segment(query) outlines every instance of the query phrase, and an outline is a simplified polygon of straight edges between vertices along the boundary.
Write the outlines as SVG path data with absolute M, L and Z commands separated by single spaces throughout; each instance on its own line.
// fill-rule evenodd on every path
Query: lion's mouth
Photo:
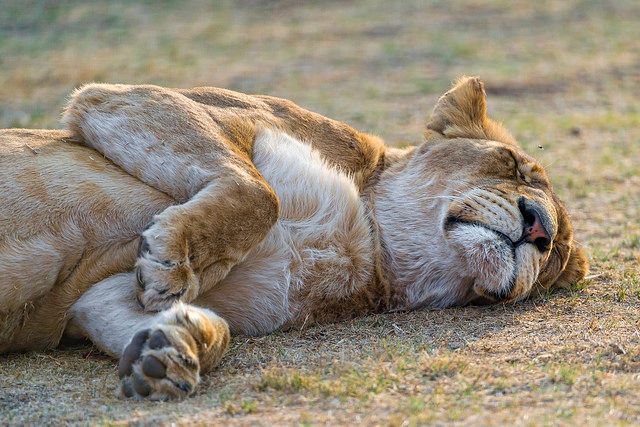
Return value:
M 551 223 L 546 212 L 536 203 L 526 199 L 521 196 L 518 201 L 518 209 L 521 215 L 520 226 L 520 235 L 515 241 L 507 234 L 481 221 L 471 220 L 454 215 L 450 215 L 445 219 L 444 226 L 445 231 L 448 231 L 457 224 L 463 224 L 481 227 L 493 232 L 502 240 L 511 247 L 513 251 L 523 244 L 528 243 L 533 244 L 542 254 L 549 250 L 552 243 L 553 235 Z
M 445 231 L 449 231 L 457 225 L 467 225 L 481 227 L 496 234 L 498 238 L 508 245 L 511 249 L 515 257 L 515 251 L 518 246 L 525 242 L 524 232 L 519 239 L 515 241 L 511 239 L 508 235 L 503 232 L 492 227 L 491 226 L 480 221 L 469 220 L 454 216 L 448 216 L 445 221 L 444 226 Z

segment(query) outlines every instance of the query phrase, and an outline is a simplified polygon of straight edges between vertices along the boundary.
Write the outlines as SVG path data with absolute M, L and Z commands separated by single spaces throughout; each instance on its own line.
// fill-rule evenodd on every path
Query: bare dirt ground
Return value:
M 116 365 L 88 346 L 28 354 L 0 356 L 0 424 L 243 424 L 247 425 L 316 424 L 417 425 L 423 424 L 620 425 L 640 423 L 640 24 L 640 5 L 636 0 L 601 1 L 347 1 L 315 2 L 242 0 L 235 2 L 30 1 L 8 0 L 0 4 L 0 127 L 59 127 L 58 117 L 66 95 L 76 86 L 89 81 L 149 83 L 181 87 L 211 85 L 290 98 L 304 106 L 382 136 L 391 144 L 419 143 L 424 119 L 437 97 L 460 74 L 480 75 L 487 83 L 491 113 L 510 128 L 525 148 L 546 165 L 557 190 L 572 212 L 578 238 L 590 254 L 592 276 L 573 288 L 515 305 L 416 312 L 367 317 L 343 324 L 321 326 L 259 338 L 236 337 L 221 367 L 206 377 L 196 396 L 179 403 L 128 402 L 115 399 Z

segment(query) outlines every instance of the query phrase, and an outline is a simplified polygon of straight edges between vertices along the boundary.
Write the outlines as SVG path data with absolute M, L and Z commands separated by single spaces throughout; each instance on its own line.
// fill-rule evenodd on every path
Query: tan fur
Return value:
M 583 278 L 587 268 L 585 256 L 575 244 L 568 215 L 555 195 L 541 165 L 521 151 L 510 133 L 487 116 L 484 87 L 478 78 L 462 78 L 438 102 L 426 126 L 425 143 L 402 151 L 385 147 L 380 140 L 278 98 L 246 95 L 215 88 L 173 90 L 153 86 L 87 85 L 74 93 L 63 118 L 70 131 L 0 131 L 0 340 L 0 352 L 54 347 L 63 335 L 88 337 L 107 353 L 119 358 L 124 397 L 167 399 L 191 394 L 202 373 L 212 368 L 222 356 L 231 334 L 266 334 L 276 329 L 344 319 L 370 312 L 518 300 L 554 285 L 565 286 Z M 546 249 L 522 241 L 524 206 L 536 208 L 553 240 Z

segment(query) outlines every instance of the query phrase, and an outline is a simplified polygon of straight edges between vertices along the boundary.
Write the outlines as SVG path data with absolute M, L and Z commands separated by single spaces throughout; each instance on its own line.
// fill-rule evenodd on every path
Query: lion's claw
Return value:
M 168 308 L 176 301 L 190 302 L 197 296 L 199 288 L 199 281 L 193 270 L 186 243 L 177 244 L 173 241 L 173 236 L 167 233 L 159 220 L 151 223 L 143 233 L 141 237 L 138 249 L 138 259 L 136 265 L 136 277 L 138 285 L 138 300 L 146 311 L 160 311 Z M 182 249 L 175 251 L 175 246 Z

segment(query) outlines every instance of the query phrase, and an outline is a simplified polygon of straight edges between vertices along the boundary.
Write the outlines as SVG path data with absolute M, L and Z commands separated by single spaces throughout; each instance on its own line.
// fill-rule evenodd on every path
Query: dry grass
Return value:
M 458 74 L 479 74 L 487 81 L 491 109 L 548 168 L 557 189 L 573 213 L 578 236 L 590 254 L 594 277 L 569 290 L 517 305 L 372 316 L 344 324 L 313 327 L 300 332 L 280 333 L 259 339 L 237 338 L 221 367 L 206 377 L 196 397 L 177 403 L 126 402 L 115 399 L 116 367 L 89 347 L 0 357 L 0 424 L 58 424 L 63 422 L 101 424 L 211 423 L 262 424 L 576 424 L 603 425 L 640 423 L 640 56 L 640 5 L 633 0 L 536 2 L 512 1 L 421 2 L 417 1 L 312 2 L 243 0 L 238 2 L 142 2 L 30 1 L 8 0 L 0 8 L 0 126 L 57 127 L 59 110 L 71 88 L 86 81 L 143 82 L 178 86 L 213 85 L 289 97 L 304 106 L 384 136 L 391 144 L 418 142 L 423 120 L 434 100 Z

